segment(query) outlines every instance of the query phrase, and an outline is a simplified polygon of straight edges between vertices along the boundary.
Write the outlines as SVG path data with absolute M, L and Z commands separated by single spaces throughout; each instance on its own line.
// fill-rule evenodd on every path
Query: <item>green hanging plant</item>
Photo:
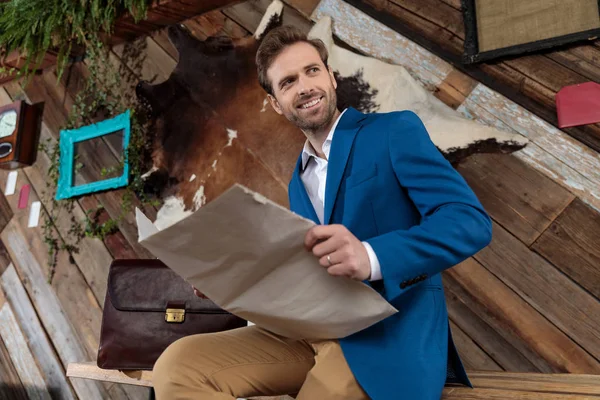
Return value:
M 0 76 L 13 73 L 28 76 L 40 66 L 46 53 L 50 50 L 57 52 L 57 71 L 59 79 L 69 59 L 71 52 L 75 46 L 87 46 L 89 37 L 99 38 L 102 33 L 111 34 L 116 19 L 127 12 L 133 16 L 136 23 L 146 17 L 148 7 L 152 0 L 10 0 L 0 3 L 0 56 L 8 54 L 15 50 L 26 56 L 25 64 L 19 71 L 6 67 L 0 68 Z
M 134 43 L 125 45 L 121 64 L 117 65 L 110 59 L 110 50 L 96 37 L 91 35 L 84 38 L 86 45 L 86 64 L 88 73 L 84 88 L 75 95 L 71 111 L 63 129 L 76 129 L 120 114 L 129 109 L 131 113 L 131 134 L 126 156 L 129 164 L 129 183 L 122 197 L 120 214 L 110 219 L 101 205 L 86 212 L 83 219 L 75 218 L 73 211 L 75 202 L 87 196 L 56 201 L 55 196 L 59 177 L 60 155 L 59 141 L 52 139 L 40 144 L 40 150 L 45 152 L 50 159 L 46 189 L 42 195 L 47 206 L 43 228 L 44 240 L 48 247 L 49 272 L 47 280 L 52 281 L 59 251 L 68 251 L 71 257 L 79 251 L 78 246 L 84 237 L 103 239 L 119 230 L 119 224 L 133 209 L 133 200 L 137 199 L 144 205 L 157 206 L 161 204 L 160 200 L 144 192 L 145 181 L 141 177 L 147 166 L 148 157 L 151 149 L 145 110 L 136 97 L 134 89 L 137 79 L 126 66 L 129 57 L 141 69 L 140 51 Z M 71 225 L 66 235 L 60 236 L 56 234 L 55 220 L 69 219 Z M 123 168 L 122 159 L 117 166 L 103 168 L 100 172 L 101 179 Z M 85 160 L 76 159 L 74 163 L 76 172 Z

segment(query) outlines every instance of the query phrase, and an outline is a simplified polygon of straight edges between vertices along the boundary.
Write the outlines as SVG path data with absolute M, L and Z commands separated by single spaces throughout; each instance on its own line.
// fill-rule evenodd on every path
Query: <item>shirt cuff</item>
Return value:
M 369 279 L 370 281 L 381 280 L 382 278 L 379 261 L 371 245 L 367 242 L 362 242 L 365 247 L 367 251 L 370 263 L 371 274 Z

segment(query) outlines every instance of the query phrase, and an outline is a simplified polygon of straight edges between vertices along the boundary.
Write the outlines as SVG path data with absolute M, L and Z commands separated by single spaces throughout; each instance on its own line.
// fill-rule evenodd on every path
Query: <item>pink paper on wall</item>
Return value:
M 27 207 L 30 190 L 30 186 L 31 185 L 27 184 L 21 188 L 19 196 L 18 207 L 19 209 L 23 209 Z
M 585 83 L 563 87 L 556 95 L 556 103 L 559 128 L 563 128 L 600 122 L 600 85 L 594 82 L 587 82 Z

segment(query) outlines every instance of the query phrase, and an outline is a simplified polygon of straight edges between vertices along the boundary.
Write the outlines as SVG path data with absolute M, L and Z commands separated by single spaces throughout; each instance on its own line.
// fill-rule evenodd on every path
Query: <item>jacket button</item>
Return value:
M 401 289 L 405 289 L 407 287 L 407 283 L 408 282 L 404 281 L 400 284 L 400 287 Z

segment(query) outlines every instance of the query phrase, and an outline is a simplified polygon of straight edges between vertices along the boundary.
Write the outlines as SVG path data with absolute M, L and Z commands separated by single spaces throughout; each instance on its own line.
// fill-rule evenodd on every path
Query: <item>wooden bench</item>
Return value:
M 470 371 L 469 375 L 475 389 L 459 386 L 455 387 L 449 386 L 444 389 L 443 399 L 452 400 L 501 400 L 527 400 L 531 399 L 546 400 L 565 400 L 600 399 L 600 375 L 523 373 L 499 372 L 482 372 Z M 69 364 L 67 370 L 67 376 L 73 378 L 83 378 L 118 383 L 152 387 L 152 371 L 127 371 L 105 370 L 98 368 L 94 362 Z M 279 397 L 269 397 L 269 399 L 284 399 Z

